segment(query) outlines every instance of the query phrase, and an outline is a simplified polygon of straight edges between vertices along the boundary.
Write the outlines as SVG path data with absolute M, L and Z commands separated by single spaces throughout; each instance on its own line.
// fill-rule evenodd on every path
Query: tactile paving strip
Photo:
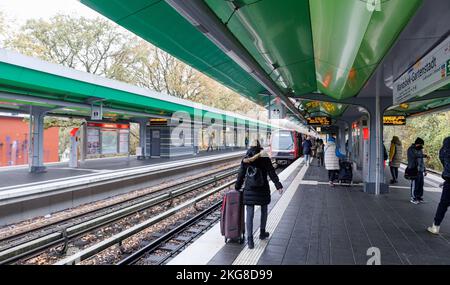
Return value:
M 302 168 L 291 184 L 277 203 L 269 214 L 267 223 L 266 228 L 268 231 L 273 233 L 281 219 L 292 198 L 297 190 L 309 166 L 303 166 Z M 233 263 L 233 265 L 256 265 L 258 261 L 265 249 L 267 245 L 267 241 L 263 241 L 255 237 L 254 243 L 255 247 L 252 249 L 245 247 Z M 259 232 L 259 228 L 254 231 L 254 236 L 257 237 L 257 233 Z

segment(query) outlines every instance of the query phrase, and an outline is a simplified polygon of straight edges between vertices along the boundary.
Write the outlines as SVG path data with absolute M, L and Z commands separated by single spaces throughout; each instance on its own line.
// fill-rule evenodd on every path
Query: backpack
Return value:
M 262 173 L 260 169 L 252 165 L 250 165 L 247 167 L 246 176 L 246 184 L 251 187 L 259 187 L 264 186 L 264 181 Z

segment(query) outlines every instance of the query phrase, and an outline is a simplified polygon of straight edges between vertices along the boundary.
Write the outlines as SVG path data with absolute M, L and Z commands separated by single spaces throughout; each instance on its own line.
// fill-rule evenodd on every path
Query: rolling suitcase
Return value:
M 224 195 L 221 211 L 221 217 L 220 221 L 221 233 L 225 239 L 225 243 L 229 240 L 239 241 L 240 243 L 244 242 L 245 238 L 244 208 L 243 201 L 243 195 L 241 191 L 231 190 Z
M 338 179 L 341 183 L 351 184 L 352 182 L 353 177 L 352 174 L 352 169 L 353 167 L 351 162 L 347 161 L 341 161 L 340 163 L 340 167 Z

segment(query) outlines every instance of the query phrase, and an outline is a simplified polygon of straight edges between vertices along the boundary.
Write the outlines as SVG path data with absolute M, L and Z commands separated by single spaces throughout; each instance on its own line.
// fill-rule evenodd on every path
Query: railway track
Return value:
M 61 222 L 66 226 L 55 227 L 55 224 L 45 230 L 42 234 L 31 240 L 22 242 L 17 236 L 15 242 L 10 241 L 9 245 L 3 246 L 0 250 L 0 264 L 7 264 L 15 262 L 21 259 L 30 258 L 34 257 L 43 251 L 53 246 L 62 245 L 59 253 L 64 254 L 70 241 L 79 236 L 93 230 L 155 206 L 165 203 L 170 205 L 173 200 L 209 185 L 216 185 L 223 180 L 231 178 L 236 174 L 238 168 L 234 167 L 233 169 L 228 169 L 215 174 L 205 179 L 192 183 L 183 182 L 174 187 L 154 192 L 148 196 L 135 199 L 133 203 L 130 203 L 124 207 L 116 206 L 116 209 L 107 208 L 105 213 L 88 217 L 82 222 L 69 222 L 75 218 L 73 217 Z M 30 231 L 21 235 L 24 236 L 34 235 Z
M 168 232 L 162 235 L 147 245 L 126 257 L 117 263 L 117 265 L 160 265 L 165 263 L 176 254 L 182 250 L 193 241 L 218 222 L 220 218 L 220 209 L 222 204 L 222 200 L 210 206 L 197 215 L 187 219 L 177 226 Z
M 100 242 L 94 245 L 76 253 L 56 263 L 58 265 L 68 265 L 79 264 L 86 260 L 95 256 L 115 246 L 119 248 L 123 247 L 125 241 L 131 237 L 144 231 L 148 228 L 154 226 L 171 217 L 181 213 L 180 217 L 176 218 L 178 222 L 187 216 L 182 212 L 191 208 L 195 208 L 195 205 L 208 198 L 215 195 L 215 200 L 212 205 L 207 206 L 211 209 L 218 207 L 218 203 L 222 197 L 222 192 L 234 184 L 234 180 L 207 191 L 170 209 L 150 218 Z M 156 238 L 162 241 L 171 234 L 178 232 L 186 226 L 186 223 L 192 223 L 199 220 L 201 216 L 198 216 L 181 223 L 182 225 L 174 228 L 161 236 Z M 124 253 L 127 257 L 119 259 L 117 263 L 120 263 L 127 258 L 126 260 L 131 260 L 127 253 Z M 138 249 L 133 252 L 145 252 L 147 249 Z M 157 245 L 158 241 L 152 241 L 149 244 Z M 199 233 L 198 229 L 196 232 Z

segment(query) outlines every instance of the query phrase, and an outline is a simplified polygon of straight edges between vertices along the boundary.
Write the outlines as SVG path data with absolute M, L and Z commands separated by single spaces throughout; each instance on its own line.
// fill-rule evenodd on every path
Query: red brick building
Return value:
M 0 166 L 6 166 L 28 164 L 29 134 L 29 123 L 20 117 L 9 117 L 0 115 Z M 59 147 L 59 128 L 55 127 L 44 130 L 44 162 L 59 162 L 59 157 L 58 151 Z

